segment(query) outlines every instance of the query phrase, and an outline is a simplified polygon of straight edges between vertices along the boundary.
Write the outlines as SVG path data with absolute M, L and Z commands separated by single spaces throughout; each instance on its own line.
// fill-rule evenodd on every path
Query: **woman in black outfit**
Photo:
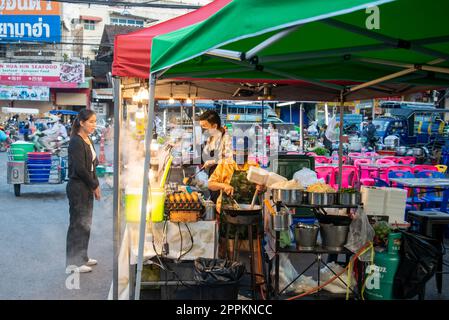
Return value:
M 92 271 L 91 266 L 96 265 L 97 261 L 93 259 L 89 259 L 87 252 L 92 220 L 93 206 L 93 198 L 99 200 L 101 196 L 98 179 L 96 175 L 96 167 L 98 162 L 94 147 L 89 135 L 93 133 L 96 127 L 96 115 L 92 110 L 82 109 L 78 115 L 73 124 L 70 142 L 68 149 L 68 168 L 69 180 L 66 190 L 69 201 L 70 223 L 67 235 L 66 262 L 68 270 L 78 272 L 88 272 Z

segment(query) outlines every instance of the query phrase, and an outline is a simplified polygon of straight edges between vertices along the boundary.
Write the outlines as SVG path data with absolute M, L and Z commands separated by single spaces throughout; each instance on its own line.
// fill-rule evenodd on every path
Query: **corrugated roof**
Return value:
M 80 20 L 85 20 L 94 21 L 101 22 L 102 20 L 102 18 L 101 17 L 91 16 L 84 15 L 80 15 Z

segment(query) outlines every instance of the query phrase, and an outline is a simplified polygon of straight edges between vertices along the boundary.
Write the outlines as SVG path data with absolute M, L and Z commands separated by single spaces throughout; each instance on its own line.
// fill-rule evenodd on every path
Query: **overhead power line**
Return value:
M 178 4 L 172 3 L 174 4 L 168 3 L 156 3 L 151 1 L 141 2 L 119 1 L 95 0 L 51 0 L 54 2 L 68 3 L 77 4 L 88 4 L 86 5 L 92 4 L 108 6 L 113 7 L 119 7 L 124 6 L 129 8 L 134 7 L 149 7 L 154 8 L 175 9 L 198 9 L 202 7 L 201 5 Z

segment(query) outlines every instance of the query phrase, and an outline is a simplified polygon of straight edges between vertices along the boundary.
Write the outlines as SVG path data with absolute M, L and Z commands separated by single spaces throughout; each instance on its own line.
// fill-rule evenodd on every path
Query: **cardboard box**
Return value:
M 386 194 L 386 191 L 381 188 L 374 187 L 370 187 L 362 186 L 361 189 L 362 201 L 365 212 L 369 215 L 384 215 L 384 206 Z

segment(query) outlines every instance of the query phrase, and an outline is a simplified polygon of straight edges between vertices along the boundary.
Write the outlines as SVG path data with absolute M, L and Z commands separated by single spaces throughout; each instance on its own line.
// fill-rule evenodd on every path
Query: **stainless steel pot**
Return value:
M 319 224 L 308 224 L 298 223 L 295 228 L 295 239 L 298 249 L 311 250 L 316 246 L 318 233 L 319 229 Z
M 274 231 L 287 231 L 289 227 L 290 223 L 289 219 L 290 217 L 288 211 L 283 208 L 279 211 L 279 212 L 274 215 L 271 216 L 271 221 L 273 228 Z
M 349 229 L 349 225 L 339 225 L 320 223 L 320 230 L 322 241 L 322 245 L 324 249 L 335 251 L 339 251 L 343 250 L 343 247 L 346 242 Z
M 400 156 L 405 156 L 407 153 L 408 148 L 404 146 L 400 146 L 396 148 L 396 154 Z
M 357 206 L 361 203 L 361 193 L 357 192 L 353 192 L 355 193 L 339 193 L 339 203 L 340 205 Z
M 412 148 L 413 152 L 413 156 L 415 156 L 419 157 L 423 155 L 423 150 L 420 148 Z
M 312 205 L 334 205 L 337 203 L 338 195 L 337 193 L 319 193 L 309 192 L 308 195 L 309 203 Z
M 273 189 L 272 191 L 273 201 L 276 202 L 281 202 L 288 206 L 291 205 L 303 204 L 304 202 L 304 191 L 302 190 L 295 190 L 277 189 Z
M 216 219 L 216 206 L 214 202 L 210 200 L 208 200 L 204 202 L 204 205 L 205 209 L 203 215 L 202 214 L 202 219 L 206 221 L 212 221 Z

